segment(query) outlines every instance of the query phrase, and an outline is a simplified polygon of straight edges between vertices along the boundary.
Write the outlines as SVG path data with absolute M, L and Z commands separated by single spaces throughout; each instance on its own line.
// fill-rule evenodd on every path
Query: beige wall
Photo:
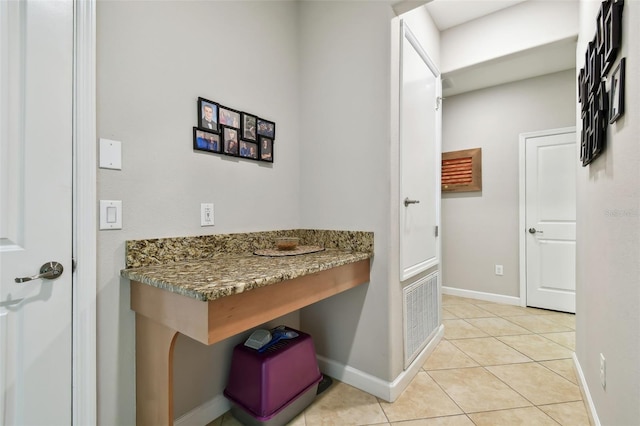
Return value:
M 124 267 L 124 242 L 131 239 L 298 228 L 299 224 L 299 147 L 297 5 L 293 2 L 241 2 L 147 1 L 131 2 L 99 1 L 97 13 L 97 60 L 98 136 L 122 141 L 123 171 L 98 170 L 98 198 L 123 200 L 123 230 L 98 232 L 98 422 L 103 425 L 135 425 L 134 316 L 129 307 L 129 281 L 119 278 L 119 270 Z M 192 150 L 192 128 L 196 123 L 196 101 L 198 96 L 261 115 L 277 122 L 274 165 L 197 152 Z M 242 335 L 211 347 L 198 346 L 186 338 L 179 338 L 176 349 L 176 417 L 221 393 L 225 382 L 230 348 Z M 215 202 L 215 227 L 201 229 L 199 219 L 200 202 Z
M 520 133 L 571 126 L 575 126 L 575 106 L 576 86 L 574 69 L 458 95 L 445 99 L 443 109 L 443 152 L 480 147 L 482 151 L 482 170 L 483 190 L 479 192 L 457 193 L 443 193 L 442 208 L 443 285 L 454 288 L 514 297 L 519 297 L 519 227 L 518 150 Z M 494 264 L 504 265 L 504 276 L 495 276 Z
M 626 57 L 625 115 L 608 128 L 606 151 L 589 166 L 578 170 L 577 215 L 577 305 L 576 354 L 597 412 L 601 425 L 636 425 L 640 418 L 640 273 L 640 145 L 638 137 L 640 133 L 640 30 L 640 2 L 627 0 L 624 4 L 623 19 L 623 46 L 617 58 Z M 579 69 L 584 63 L 584 52 L 595 31 L 595 19 L 601 2 L 582 1 L 581 6 L 577 61 Z M 600 352 L 606 357 L 606 391 L 600 384 Z

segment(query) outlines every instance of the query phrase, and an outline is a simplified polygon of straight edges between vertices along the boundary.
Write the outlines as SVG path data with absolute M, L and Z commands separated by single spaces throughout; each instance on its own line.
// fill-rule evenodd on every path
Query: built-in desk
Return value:
M 329 241 L 316 238 L 311 242 L 330 246 L 323 251 L 300 256 L 282 257 L 263 257 L 253 255 L 244 244 L 239 244 L 243 253 L 208 248 L 196 250 L 182 239 L 127 241 L 127 268 L 120 273 L 131 281 L 131 307 L 136 313 L 136 416 L 138 425 L 173 425 L 173 355 L 177 334 L 182 333 L 204 344 L 209 345 L 369 281 L 370 263 L 373 245 L 373 233 L 343 232 L 348 236 L 363 236 L 368 242 L 351 239 L 351 245 L 340 244 L 336 238 L 328 237 Z M 250 244 L 254 249 L 272 244 L 273 236 L 282 230 L 257 234 L 235 234 L 237 239 L 249 235 Z M 316 231 L 301 230 L 286 232 L 295 235 L 323 232 L 345 236 L 336 231 Z M 201 238 L 215 240 L 221 236 L 196 237 L 196 245 L 202 243 Z M 365 251 L 353 251 L 354 247 L 365 247 Z M 161 263 L 163 258 L 171 258 L 165 263 Z M 143 253 L 135 253 L 140 248 Z

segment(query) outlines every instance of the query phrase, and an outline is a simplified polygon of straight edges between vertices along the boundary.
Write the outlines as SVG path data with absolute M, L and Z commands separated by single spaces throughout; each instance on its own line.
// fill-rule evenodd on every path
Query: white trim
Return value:
M 96 239 L 96 87 L 96 0 L 74 0 L 74 57 L 73 132 L 73 186 L 74 190 L 73 209 L 73 256 L 78 266 L 73 274 L 73 301 L 72 312 L 73 330 L 72 369 L 73 373 L 72 408 L 72 424 L 77 425 L 97 424 L 96 297 L 97 293 L 96 282 Z
M 558 128 L 534 132 L 522 133 L 519 136 L 519 231 L 519 266 L 520 288 L 520 306 L 526 307 L 527 299 L 526 250 L 526 228 L 527 230 L 526 220 L 526 139 L 571 133 L 575 133 L 577 127 L 572 127 Z
M 395 401 L 406 388 L 421 369 L 424 363 L 428 357 L 433 351 L 444 335 L 444 325 L 441 324 L 436 333 L 432 339 L 415 359 L 408 368 L 403 371 L 393 382 L 389 382 L 357 369 L 320 356 L 317 357 L 319 365 L 321 371 L 329 376 L 389 402 Z
M 231 404 L 227 398 L 221 395 L 219 395 L 182 415 L 174 421 L 174 425 L 177 426 L 205 425 L 212 422 L 231 409 Z
M 578 378 L 579 386 L 583 396 L 583 398 L 586 402 L 587 412 L 591 424 L 595 426 L 601 426 L 592 397 L 591 396 L 585 377 L 580 364 L 577 357 L 575 351 L 572 355 L 572 357 L 577 378 Z
M 462 289 L 451 287 L 442 286 L 442 294 L 452 295 L 462 297 L 473 299 L 518 306 L 520 305 L 520 297 L 502 295 L 477 291 Z

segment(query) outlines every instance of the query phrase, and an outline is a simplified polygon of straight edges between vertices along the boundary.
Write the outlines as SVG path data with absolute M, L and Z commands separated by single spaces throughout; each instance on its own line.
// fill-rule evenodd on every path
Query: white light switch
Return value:
M 213 203 L 201 203 L 201 226 L 214 226 L 214 207 Z
M 100 138 L 99 144 L 100 156 L 99 160 L 100 168 L 120 170 L 122 169 L 121 142 L 119 141 L 112 140 Z
M 122 201 L 118 200 L 100 200 L 100 230 L 118 229 L 122 229 Z

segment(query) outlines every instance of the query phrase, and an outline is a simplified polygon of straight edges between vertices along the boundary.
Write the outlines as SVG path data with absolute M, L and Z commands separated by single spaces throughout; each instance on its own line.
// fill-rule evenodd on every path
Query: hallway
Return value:
M 404 393 L 393 403 L 388 403 L 343 383 L 337 381 L 289 425 L 299 426 L 326 425 L 388 425 L 421 426 L 438 425 L 455 426 L 540 425 L 589 426 L 589 421 L 575 375 L 571 358 L 575 345 L 575 315 L 443 295 L 443 309 L 444 337 Z M 209 425 L 227 426 L 240 424 L 227 413 Z

